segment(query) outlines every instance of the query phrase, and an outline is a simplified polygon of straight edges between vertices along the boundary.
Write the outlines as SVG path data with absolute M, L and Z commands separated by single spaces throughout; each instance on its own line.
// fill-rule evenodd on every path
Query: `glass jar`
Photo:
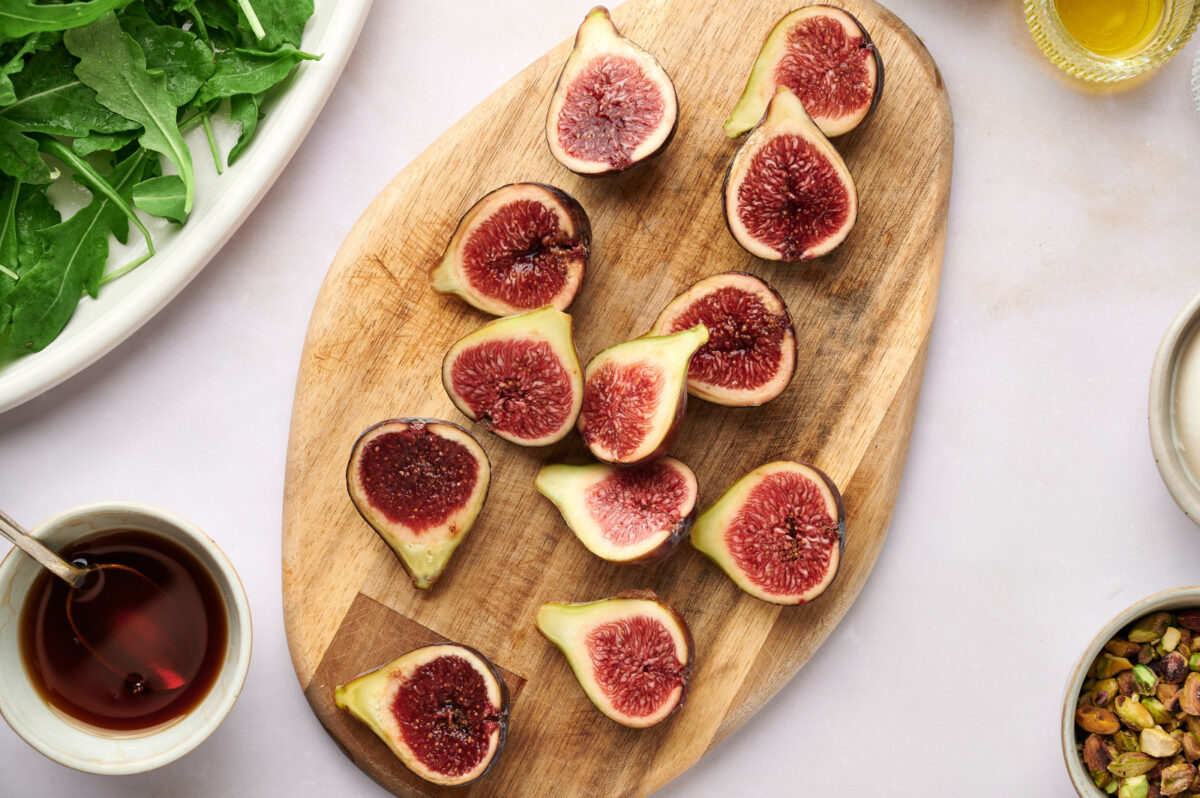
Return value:
M 1161 66 L 1183 47 L 1191 36 L 1200 18 L 1200 0 L 1162 0 L 1161 21 L 1149 30 L 1146 36 L 1127 51 L 1116 54 L 1101 54 L 1086 47 L 1065 27 L 1057 5 L 1065 0 L 1025 0 L 1025 10 L 1028 26 L 1035 40 L 1049 59 L 1056 65 L 1073 76 L 1089 81 L 1110 82 L 1131 78 Z

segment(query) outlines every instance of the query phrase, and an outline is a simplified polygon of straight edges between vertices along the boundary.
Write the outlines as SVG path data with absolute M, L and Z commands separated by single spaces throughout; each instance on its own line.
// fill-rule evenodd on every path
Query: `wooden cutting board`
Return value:
M 543 120 L 570 38 L 519 74 L 455 125 L 393 180 L 354 226 L 329 271 L 312 315 L 298 379 L 287 462 L 283 536 L 283 588 L 287 634 L 298 678 L 318 718 L 352 759 L 385 787 L 402 796 L 440 793 L 405 769 L 370 731 L 333 706 L 333 687 L 422 644 L 448 638 L 478 648 L 505 670 L 514 695 L 507 748 L 490 774 L 454 795 L 644 795 L 667 783 L 742 724 L 804 664 L 838 623 L 865 583 L 885 539 L 906 458 L 934 314 L 945 233 L 952 158 L 952 120 L 942 77 L 918 38 L 895 16 L 869 0 L 844 2 L 871 32 L 885 63 L 886 84 L 878 111 L 860 129 L 836 140 L 860 190 L 861 214 L 848 240 L 827 258 L 801 265 L 768 264 L 744 253 L 727 232 L 721 213 L 721 178 L 737 146 L 720 130 L 766 34 L 796 1 L 631 0 L 612 14 L 622 32 L 654 53 L 675 80 L 682 112 L 677 135 L 663 156 L 624 175 L 600 179 L 579 178 L 553 161 L 544 141 Z M 571 308 L 581 362 L 608 345 L 643 334 L 668 300 L 700 277 L 732 269 L 755 272 L 779 289 L 796 320 L 800 355 L 796 377 L 782 397 L 758 409 L 723 408 L 693 399 L 673 453 L 696 469 L 703 510 L 740 475 L 773 458 L 809 460 L 830 474 L 843 491 L 848 515 L 847 548 L 842 570 L 831 589 L 811 605 L 782 608 L 747 597 L 689 544 L 650 569 L 622 568 L 589 555 L 532 483 L 541 464 L 589 459 L 577 434 L 545 449 L 526 450 L 498 439 L 454 410 L 440 383 L 440 360 L 450 344 L 490 318 L 429 288 L 427 277 L 461 216 L 482 194 L 504 183 L 532 180 L 555 184 L 578 198 L 591 217 L 595 246 L 582 291 Z M 472 428 L 494 465 L 490 497 L 477 523 L 432 591 L 416 591 L 388 547 L 360 519 L 346 494 L 344 471 L 353 441 L 373 422 L 402 416 L 442 417 Z M 614 724 L 591 706 L 561 655 L 535 631 L 534 615 L 544 601 L 593 601 L 630 588 L 651 588 L 686 616 L 696 639 L 695 671 L 686 707 L 657 727 L 637 732 Z

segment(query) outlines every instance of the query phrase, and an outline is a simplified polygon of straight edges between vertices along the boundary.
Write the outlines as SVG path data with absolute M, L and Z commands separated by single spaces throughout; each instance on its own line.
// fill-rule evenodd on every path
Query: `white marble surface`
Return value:
M 939 309 L 915 434 L 889 538 L 866 589 L 824 647 L 768 707 L 660 795 L 1059 796 L 1071 794 L 1057 741 L 1062 693 L 1069 669 L 1094 632 L 1127 603 L 1164 588 L 1200 582 L 1200 532 L 1177 510 L 1159 479 L 1149 449 L 1146 419 L 1148 377 L 1156 345 L 1172 316 L 1200 286 L 1200 125 L 1187 87 L 1194 46 L 1146 82 L 1118 94 L 1093 94 L 1061 76 L 1033 49 L 1016 0 L 892 0 L 891 7 L 924 39 L 946 77 L 956 121 L 955 172 Z M 307 319 L 325 270 L 351 224 L 388 179 L 483 97 L 573 30 L 592 0 L 426 3 L 377 0 L 355 54 L 322 116 L 275 188 L 218 257 L 163 313 L 99 363 L 50 392 L 0 417 L 0 507 L 30 524 L 82 502 L 120 498 L 169 507 L 206 529 L 238 564 L 255 614 L 256 646 L 246 690 L 222 729 L 186 759 L 144 776 L 110 779 L 80 775 L 46 761 L 0 725 L 0 794 L 18 796 L 308 796 L 385 794 L 343 756 L 310 713 L 290 667 L 282 624 L 279 561 L 283 464 L 294 379 Z

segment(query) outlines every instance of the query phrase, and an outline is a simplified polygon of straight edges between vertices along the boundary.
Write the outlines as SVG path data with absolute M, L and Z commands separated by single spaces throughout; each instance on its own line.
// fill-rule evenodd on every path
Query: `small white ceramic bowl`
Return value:
M 1158 611 L 1170 611 L 1200 607 L 1200 586 L 1172 588 L 1139 601 L 1118 614 L 1097 634 L 1076 664 L 1067 683 L 1062 714 L 1062 745 L 1065 762 L 1071 782 L 1080 798 L 1109 798 L 1106 794 L 1095 786 L 1076 749 L 1076 729 L 1074 717 L 1080 692 L 1088 670 L 1107 642 L 1121 630 L 1139 618 Z
M 185 547 L 207 568 L 218 588 L 226 610 L 228 642 L 225 660 L 210 693 L 194 710 L 171 724 L 140 732 L 111 732 L 82 724 L 51 708 L 38 694 L 29 679 L 19 651 L 19 613 L 34 579 L 41 569 L 31 558 L 14 548 L 0 565 L 0 674 L 0 712 L 17 734 L 46 757 L 83 772 L 111 775 L 139 773 L 157 768 L 181 757 L 203 742 L 226 717 L 239 695 L 248 670 L 252 639 L 249 607 L 242 584 L 227 557 L 201 530 L 179 517 L 148 505 L 115 502 L 86 505 L 57 515 L 30 531 L 55 551 L 80 538 L 108 529 L 138 529 L 157 533 Z
M 1178 505 L 1193 522 L 1200 524 L 1200 489 L 1190 473 L 1181 454 L 1178 422 L 1177 389 L 1181 360 L 1189 344 L 1200 331 L 1200 293 L 1197 293 L 1172 321 L 1160 345 L 1153 364 L 1150 385 L 1148 410 L 1151 447 L 1159 471 L 1168 490 Z M 1200 414 L 1200 392 L 1194 398 L 1193 412 Z

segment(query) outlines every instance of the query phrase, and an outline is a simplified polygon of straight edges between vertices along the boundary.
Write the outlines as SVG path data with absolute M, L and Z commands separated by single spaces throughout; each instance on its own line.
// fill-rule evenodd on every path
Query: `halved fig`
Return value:
M 443 643 L 417 649 L 335 688 L 335 704 L 355 716 L 379 736 L 407 767 L 422 778 L 441 786 L 465 785 L 483 776 L 499 757 L 506 740 L 509 713 L 509 693 L 499 670 L 482 653 L 461 644 Z
M 734 156 L 725 177 L 724 208 L 728 227 L 739 244 L 753 255 L 769 260 L 802 261 L 827 254 L 845 239 L 857 219 L 857 195 L 853 180 L 840 155 L 807 115 L 798 97 L 785 87 L 780 87 L 769 105 L 765 116 Z
M 678 433 L 686 406 L 687 372 L 692 355 L 708 340 L 708 332 L 701 323 L 691 328 L 668 336 L 644 337 L 618 344 L 602 351 L 589 361 L 584 372 L 584 396 L 578 427 L 585 443 L 596 458 L 604 462 L 626 465 L 634 465 L 653 460 L 666 454 Z
M 542 446 L 561 440 L 575 424 L 582 404 L 583 390 L 582 370 L 575 350 L 570 315 L 548 306 L 538 310 L 494 321 L 456 342 L 443 359 L 442 380 L 448 395 L 458 409 L 474 421 L 486 420 L 489 430 L 504 439 L 524 446 Z
M 689 367 L 687 387 L 692 396 L 725 406 L 758 406 L 778 396 L 788 385 L 794 373 L 797 359 L 797 344 L 792 320 L 783 299 L 768 283 L 753 275 L 742 272 L 727 272 L 703 279 L 672 300 L 661 313 L 650 331 L 651 335 L 669 334 L 703 323 L 709 332 L 709 340 L 694 355 Z
M 607 9 L 598 5 L 590 11 L 581 25 L 550 102 L 546 130 L 550 152 L 567 168 L 582 175 L 598 175 L 626 170 L 663 151 L 673 136 L 678 120 L 678 100 L 670 77 L 654 57 L 618 32 Z
M 490 463 L 482 447 L 468 431 L 451 422 L 432 419 L 406 418 L 383 421 L 367 429 L 354 444 L 347 469 L 347 484 L 350 497 L 362 517 L 396 553 L 417 588 L 428 589 L 440 577 L 456 547 L 463 541 L 483 506 L 490 482 Z
M 582 283 L 591 245 L 591 224 L 581 205 L 572 196 L 555 187 L 537 183 L 516 183 L 497 188 L 476 202 L 461 219 L 438 265 L 431 271 L 431 284 L 437 292 L 457 295 L 476 308 L 500 317 L 551 305 L 563 311 L 570 306 Z
M 882 92 L 884 73 L 882 60 L 867 31 L 853 15 L 842 9 L 825 5 L 811 5 L 792 11 L 777 23 L 766 39 L 753 66 L 743 94 L 723 127 L 730 138 L 736 138 L 757 125 L 778 86 L 785 86 L 798 96 L 814 122 L 827 137 L 835 137 L 850 131 L 867 118 L 877 105 Z
M 698 489 L 695 475 L 689 467 L 675 458 L 665 457 L 653 462 L 629 468 L 606 464 L 571 465 L 559 464 L 542 467 L 535 482 L 537 489 L 557 506 L 567 524 L 587 549 L 600 558 L 620 564 L 650 565 L 670 555 L 686 535 L 695 518 Z
M 582 604 L 546 603 L 539 609 L 536 622 L 539 631 L 562 651 L 584 691 L 600 711 L 618 723 L 635 728 L 645 728 L 661 721 L 684 704 L 693 661 L 693 640 L 687 624 L 675 610 L 648 591 L 627 591 L 614 598 Z
M 696 520 L 691 537 L 692 544 L 718 564 L 742 590 L 762 600 L 778 604 L 802 604 L 816 598 L 831 584 L 838 570 L 845 541 L 845 513 L 839 491 L 829 477 L 814 466 L 791 461 L 775 461 L 759 467 L 737 481 L 719 500 Z

